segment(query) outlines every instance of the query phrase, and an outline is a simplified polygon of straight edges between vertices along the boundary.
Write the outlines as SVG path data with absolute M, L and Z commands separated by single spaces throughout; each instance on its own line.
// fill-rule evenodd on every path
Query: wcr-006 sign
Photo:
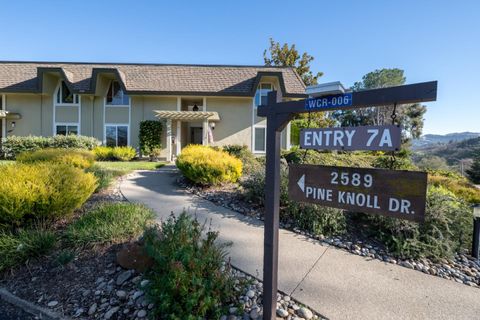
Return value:
M 292 200 L 301 201 L 358 212 L 372 213 L 420 222 L 424 222 L 427 180 L 427 174 L 423 172 L 401 171 L 396 171 L 377 169 L 307 165 L 289 165 L 289 195 Z

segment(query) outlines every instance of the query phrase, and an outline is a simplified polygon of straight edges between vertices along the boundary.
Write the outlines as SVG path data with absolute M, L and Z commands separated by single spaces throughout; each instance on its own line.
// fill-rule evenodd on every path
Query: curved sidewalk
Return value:
M 279 289 L 311 307 L 323 315 L 331 319 L 480 319 L 480 289 L 475 288 L 391 264 L 358 256 L 291 232 L 280 229 Z M 250 218 L 187 193 L 174 184 L 178 172 L 174 166 L 167 166 L 155 171 L 137 171 L 121 183 L 121 191 L 128 200 L 134 202 L 142 202 L 156 211 L 159 219 L 165 219 L 173 212 L 178 215 L 184 208 L 198 217 L 200 221 L 209 221 L 215 229 L 220 230 L 220 241 L 233 241 L 230 253 L 233 265 L 248 273 L 262 278 L 263 252 L 263 222 Z

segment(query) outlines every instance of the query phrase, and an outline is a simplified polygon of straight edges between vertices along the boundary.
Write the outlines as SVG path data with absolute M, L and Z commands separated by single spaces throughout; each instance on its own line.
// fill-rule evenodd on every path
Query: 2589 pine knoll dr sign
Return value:
M 302 129 L 300 133 L 300 146 L 304 149 L 341 150 L 365 150 L 392 151 L 399 150 L 401 143 L 401 127 L 393 125 L 388 125 L 384 126 L 373 126 L 351 127 L 328 128 L 316 129 Z
M 288 188 L 290 199 L 305 202 L 357 212 L 362 212 L 376 214 L 420 222 L 424 221 L 427 181 L 427 174 L 423 172 L 403 171 L 397 171 L 377 169 L 307 165 L 289 165 L 289 184 Z

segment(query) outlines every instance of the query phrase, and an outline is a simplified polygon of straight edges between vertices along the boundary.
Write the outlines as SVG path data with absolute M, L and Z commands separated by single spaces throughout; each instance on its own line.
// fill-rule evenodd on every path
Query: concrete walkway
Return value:
M 330 319 L 480 319 L 480 289 L 474 288 L 395 265 L 361 257 L 282 229 L 280 234 L 279 281 L 279 289 L 308 305 Z M 165 219 L 173 211 L 176 215 L 184 209 L 198 216 L 200 221 L 210 220 L 213 227 L 220 230 L 220 241 L 233 241 L 233 246 L 230 251 L 233 265 L 262 279 L 263 253 L 263 223 L 191 195 L 178 188 L 174 183 L 178 173 L 175 167 L 168 166 L 156 171 L 138 171 L 123 182 L 120 190 L 129 201 L 145 203 L 157 212 L 160 219 Z

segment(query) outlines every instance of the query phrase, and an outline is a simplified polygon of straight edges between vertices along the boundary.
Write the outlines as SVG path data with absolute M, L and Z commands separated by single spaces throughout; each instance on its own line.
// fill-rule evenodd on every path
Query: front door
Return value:
M 190 143 L 193 144 L 202 144 L 203 142 L 203 138 L 202 140 L 203 134 L 202 136 L 203 129 L 200 127 L 190 127 Z

